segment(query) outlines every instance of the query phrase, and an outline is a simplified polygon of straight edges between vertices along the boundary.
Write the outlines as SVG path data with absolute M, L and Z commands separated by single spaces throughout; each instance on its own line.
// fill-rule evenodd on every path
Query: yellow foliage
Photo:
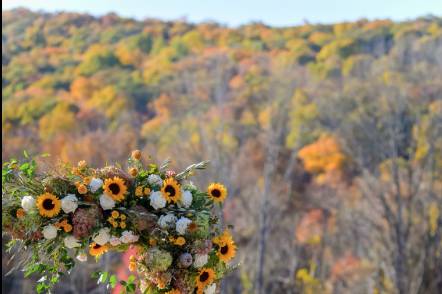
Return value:
M 432 202 L 429 207 L 429 218 L 430 234 L 431 236 L 435 236 L 438 226 L 438 221 L 440 213 L 438 205 L 436 202 Z
M 91 99 L 87 101 L 86 105 L 89 107 L 94 109 L 102 113 L 109 118 L 113 118 L 121 114 L 122 109 L 123 110 L 127 108 L 125 98 L 117 93 L 116 89 L 112 86 L 107 86 L 98 91 L 94 92 L 94 93 Z

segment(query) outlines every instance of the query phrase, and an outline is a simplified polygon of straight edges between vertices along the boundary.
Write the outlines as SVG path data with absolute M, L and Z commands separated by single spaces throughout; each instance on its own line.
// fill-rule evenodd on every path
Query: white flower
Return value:
M 121 242 L 120 238 L 119 238 L 115 236 L 111 236 L 111 239 L 110 237 L 109 243 L 113 246 L 117 246 L 121 244 Z
M 188 208 L 191 206 L 193 198 L 192 193 L 189 191 L 186 190 L 182 192 L 181 201 L 183 207 Z
M 150 185 L 154 185 L 161 186 L 163 181 L 160 176 L 159 176 L 155 174 L 152 174 L 148 176 L 148 179 L 147 179 Z
M 51 225 L 48 225 L 44 227 L 42 232 L 44 237 L 44 238 L 49 240 L 53 239 L 57 237 L 57 228 L 55 226 Z
M 101 179 L 97 178 L 92 178 L 90 183 L 89 185 L 91 192 L 95 193 L 99 189 L 103 186 L 103 181 Z
M 166 205 L 166 200 L 159 191 L 154 191 L 156 192 L 152 192 L 150 196 L 150 205 L 156 210 L 162 208 L 164 208 Z
M 24 196 L 22 199 L 21 204 L 22 208 L 27 212 L 34 208 L 35 206 L 35 199 L 31 196 Z
M 185 217 L 181 217 L 176 223 L 176 230 L 180 235 L 184 235 L 186 231 L 189 224 L 193 222 L 189 219 Z
M 217 284 L 213 283 L 211 284 L 205 288 L 204 293 L 205 294 L 215 294 L 216 290 L 216 285 Z
M 78 205 L 78 201 L 77 197 L 73 194 L 67 194 L 61 201 L 61 206 L 62 208 L 65 213 L 69 213 L 73 212 L 77 209 Z
M 80 261 L 83 262 L 87 261 L 87 254 L 83 252 L 82 252 L 78 254 L 76 258 Z
M 98 244 L 102 246 L 106 244 L 110 239 L 110 228 L 103 228 L 99 230 L 97 235 L 94 236 L 93 241 Z
M 177 220 L 176 216 L 170 213 L 165 215 L 160 216 L 159 220 L 158 221 L 159 226 L 163 229 L 171 228 L 174 227 Z
M 138 241 L 139 237 L 138 235 L 134 235 L 132 231 L 123 231 L 122 236 L 120 238 L 121 242 L 126 243 L 133 243 Z
M 76 247 L 80 247 L 82 245 L 78 242 L 80 241 L 73 236 L 68 236 L 64 238 L 64 244 L 66 247 L 71 249 Z
M 195 268 L 200 268 L 204 266 L 208 261 L 208 255 L 206 254 L 195 254 L 194 258 L 194 262 L 193 264 Z
M 104 194 L 102 194 L 99 199 L 101 207 L 105 210 L 107 210 L 111 209 L 115 207 L 115 201 L 111 198 L 107 196 Z

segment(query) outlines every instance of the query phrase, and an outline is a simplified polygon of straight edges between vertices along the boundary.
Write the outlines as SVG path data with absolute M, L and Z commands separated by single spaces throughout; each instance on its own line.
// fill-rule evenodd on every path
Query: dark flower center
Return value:
M 227 254 L 228 250 L 228 245 L 226 245 L 220 248 L 220 253 L 223 254 Z
M 92 247 L 95 249 L 99 249 L 101 246 L 102 245 L 96 244 Z
M 55 206 L 55 205 L 52 200 L 53 199 L 45 199 L 42 204 L 43 208 L 47 210 L 52 210 Z
M 213 197 L 218 198 L 222 195 L 221 194 L 220 190 L 216 189 L 213 189 L 211 193 Z
M 120 190 L 120 186 L 116 183 L 112 183 L 109 185 L 109 189 L 114 195 L 119 194 Z
M 176 193 L 176 191 L 174 187 L 170 185 L 168 185 L 167 187 L 166 185 L 165 192 L 168 193 L 170 197 L 174 197 Z
M 207 272 L 203 272 L 200 276 L 200 278 L 199 278 L 201 282 L 205 282 L 209 277 L 209 273 Z

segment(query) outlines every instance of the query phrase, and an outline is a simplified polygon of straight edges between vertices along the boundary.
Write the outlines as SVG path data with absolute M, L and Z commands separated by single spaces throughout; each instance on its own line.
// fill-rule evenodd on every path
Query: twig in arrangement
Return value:
M 188 167 L 182 172 L 176 175 L 176 178 L 179 180 L 185 179 L 193 173 L 193 171 L 198 170 L 198 169 L 201 170 L 206 168 L 210 162 L 211 161 L 206 160 L 195 164 L 193 164 Z

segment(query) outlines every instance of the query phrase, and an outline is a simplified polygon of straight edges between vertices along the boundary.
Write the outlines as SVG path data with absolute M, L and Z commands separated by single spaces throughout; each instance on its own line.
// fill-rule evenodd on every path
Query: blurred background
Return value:
M 225 183 L 230 192 L 223 213 L 225 223 L 233 224 L 240 266 L 221 286 L 221 293 L 362 293 L 437 294 L 442 287 L 442 3 L 438 1 L 318 1 L 127 1 L 62 1 L 2 0 L 2 161 L 21 156 L 24 149 L 33 154 L 50 153 L 53 162 L 86 160 L 92 166 L 125 161 L 132 149 L 140 149 L 156 161 L 173 158 L 173 168 L 181 169 L 194 162 L 211 159 L 210 169 L 195 178 L 198 183 L 205 186 L 210 179 Z M 70 276 L 65 278 L 54 293 L 108 293 L 89 276 L 101 267 L 126 276 L 127 256 L 108 255 L 98 263 L 79 264 Z M 6 275 L 15 265 L 3 251 L 2 274 L 2 293 L 34 293 L 32 280 L 25 280 L 19 270 Z

